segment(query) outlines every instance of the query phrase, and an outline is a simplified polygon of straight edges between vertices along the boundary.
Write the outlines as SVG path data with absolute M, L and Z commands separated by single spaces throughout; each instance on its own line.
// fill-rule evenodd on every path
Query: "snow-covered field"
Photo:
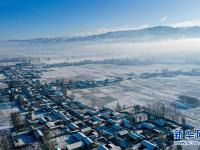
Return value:
M 110 78 L 123 75 L 125 74 L 134 72 L 135 74 L 139 74 L 145 72 L 150 72 L 161 71 L 162 69 L 177 70 L 177 69 L 182 70 L 190 70 L 193 68 L 200 68 L 200 66 L 198 65 L 157 65 L 137 66 L 127 66 L 111 65 L 107 65 L 101 64 L 103 65 L 97 65 L 94 64 L 90 65 L 75 66 L 63 67 L 58 67 L 52 68 L 47 72 L 43 73 L 43 75 L 41 80 L 48 81 L 46 82 L 54 80 L 58 78 L 63 78 L 67 80 L 102 80 L 106 78 Z
M 145 72 L 150 72 L 161 71 L 162 69 L 177 70 L 190 70 L 193 68 L 200 68 L 199 66 L 183 65 L 160 65 L 138 66 L 125 66 L 103 65 L 86 65 L 82 66 L 74 66 L 66 67 L 54 68 L 50 71 L 43 74 L 42 80 L 49 81 L 55 80 L 57 78 L 63 78 L 67 80 L 102 80 L 108 78 L 120 77 L 126 74 L 131 73 L 136 73 L 135 77 L 131 80 L 125 80 L 120 83 L 104 87 L 99 87 L 88 89 L 80 89 L 69 91 L 69 95 L 71 93 L 75 95 L 76 99 L 88 105 L 95 105 L 99 107 L 104 106 L 115 109 L 118 101 L 121 106 L 129 107 L 137 104 L 142 105 L 147 105 L 156 102 L 161 101 L 164 103 L 170 104 L 172 102 L 177 100 L 179 95 L 185 95 L 195 97 L 200 99 L 200 77 L 196 76 L 178 76 L 171 78 L 158 77 L 156 78 L 143 79 L 138 77 L 139 74 Z M 189 117 L 189 120 L 193 120 L 195 125 L 199 124 L 200 120 L 195 118 L 200 118 L 200 107 L 186 110 L 180 110 L 181 112 Z
M 0 89 L 2 89 L 7 88 L 7 84 L 5 84 L 1 82 L 0 83 Z
M 5 77 L 3 74 L 0 74 L 0 89 L 6 88 L 7 86 L 7 85 L 1 82 Z
M 5 77 L 3 74 L 0 74 L 0 80 L 3 80 Z
M 10 116 L 12 112 L 16 112 L 20 110 L 16 107 L 11 104 L 13 103 L 1 103 L 0 106 L 0 130 L 8 129 L 12 127 L 11 120 L 10 121 Z

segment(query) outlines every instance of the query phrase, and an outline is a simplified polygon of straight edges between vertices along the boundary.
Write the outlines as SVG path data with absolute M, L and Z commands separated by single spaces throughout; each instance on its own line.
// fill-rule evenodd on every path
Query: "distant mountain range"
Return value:
M 9 40 L 10 42 L 14 42 L 43 43 L 56 43 L 75 42 L 79 42 L 86 41 L 90 42 L 95 41 L 122 41 L 141 42 L 149 41 L 166 40 L 174 39 L 191 38 L 195 38 L 200 37 L 200 26 L 188 27 L 176 27 L 178 28 L 167 26 L 154 26 L 156 27 L 152 27 L 141 29 L 132 30 L 116 31 L 86 36 L 66 37 L 43 38 L 39 38 L 22 40 Z

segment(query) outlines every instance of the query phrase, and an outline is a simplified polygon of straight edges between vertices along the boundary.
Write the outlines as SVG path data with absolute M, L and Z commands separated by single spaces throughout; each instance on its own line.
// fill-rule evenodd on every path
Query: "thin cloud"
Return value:
M 144 25 L 136 26 L 131 26 L 133 27 L 129 26 L 125 26 L 113 28 L 100 28 L 95 30 L 97 31 L 80 32 L 73 33 L 71 36 L 87 36 L 96 34 L 100 34 L 109 32 L 120 31 L 133 30 L 137 30 L 147 28 L 151 26 L 147 24 L 142 24 Z
M 138 29 L 142 29 L 150 27 L 152 27 L 148 24 L 143 24 L 145 25 L 141 25 L 134 28 L 135 30 Z
M 163 16 L 160 20 L 160 22 L 164 22 L 169 18 L 167 16 Z
M 97 29 L 96 33 L 103 33 L 115 31 L 120 31 L 131 30 L 135 30 L 142 29 L 150 27 L 148 24 L 142 24 L 144 25 L 136 26 L 131 26 L 133 27 L 129 26 L 124 26 L 116 28 L 103 28 Z
M 170 25 L 173 27 L 189 27 L 200 26 L 200 20 L 188 20 L 186 21 L 178 22 L 174 24 Z
M 118 31 L 131 30 L 135 29 L 133 28 L 135 27 L 125 26 L 121 26 L 123 27 L 109 28 L 100 28 L 96 30 L 96 33 L 100 34 L 101 33 L 111 32 Z

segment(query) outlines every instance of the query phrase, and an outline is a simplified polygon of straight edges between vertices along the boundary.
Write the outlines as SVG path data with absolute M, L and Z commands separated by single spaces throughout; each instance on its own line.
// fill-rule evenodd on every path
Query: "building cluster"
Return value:
M 173 144 L 173 134 L 171 130 L 180 129 L 192 128 L 191 126 L 180 124 L 168 119 L 161 117 L 155 116 L 145 112 L 142 108 L 137 109 L 133 107 L 134 113 L 127 112 L 125 111 L 117 112 L 104 107 L 102 108 L 92 108 L 66 96 L 61 92 L 60 87 L 58 87 L 53 84 L 42 84 L 39 80 L 41 72 L 37 70 L 37 68 L 33 66 L 26 66 L 22 67 L 16 66 L 2 70 L 6 78 L 5 80 L 8 85 L 8 94 L 11 101 L 16 102 L 16 104 L 19 108 L 19 112 L 13 115 L 15 119 L 11 119 L 13 123 L 13 128 L 10 132 L 11 138 L 12 148 L 24 149 L 28 148 L 35 149 L 80 150 L 111 150 L 130 149 L 134 150 L 143 149 L 149 150 L 160 149 L 170 149 Z
M 179 75 L 190 76 L 200 76 L 200 70 L 198 69 L 193 69 L 189 71 L 185 71 L 177 70 L 174 71 L 166 69 L 164 69 L 160 72 L 149 72 L 141 73 L 140 77 L 143 78 L 147 78 L 162 77 L 174 77 Z
M 118 83 L 123 80 L 124 80 L 124 78 L 116 77 L 117 78 L 113 78 L 102 80 L 97 81 L 91 80 L 82 80 L 74 81 L 70 81 L 64 85 L 69 89 L 81 89 L 90 88 L 99 87 L 111 85 L 117 83 Z

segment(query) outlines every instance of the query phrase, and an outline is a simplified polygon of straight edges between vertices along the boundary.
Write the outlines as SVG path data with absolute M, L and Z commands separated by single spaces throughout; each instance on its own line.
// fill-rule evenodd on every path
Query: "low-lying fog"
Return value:
M 52 44 L 38 43 L 22 43 L 0 42 L 0 55 L 8 55 L 16 56 L 14 55 L 33 56 L 66 56 L 83 57 L 89 59 L 93 57 L 120 57 L 143 58 L 158 58 L 164 59 L 162 58 L 177 59 L 193 59 L 193 58 L 197 59 L 200 55 L 200 38 L 196 38 L 192 39 L 187 39 L 171 40 L 152 42 L 142 42 L 138 43 L 132 42 L 90 42 L 56 43 Z

